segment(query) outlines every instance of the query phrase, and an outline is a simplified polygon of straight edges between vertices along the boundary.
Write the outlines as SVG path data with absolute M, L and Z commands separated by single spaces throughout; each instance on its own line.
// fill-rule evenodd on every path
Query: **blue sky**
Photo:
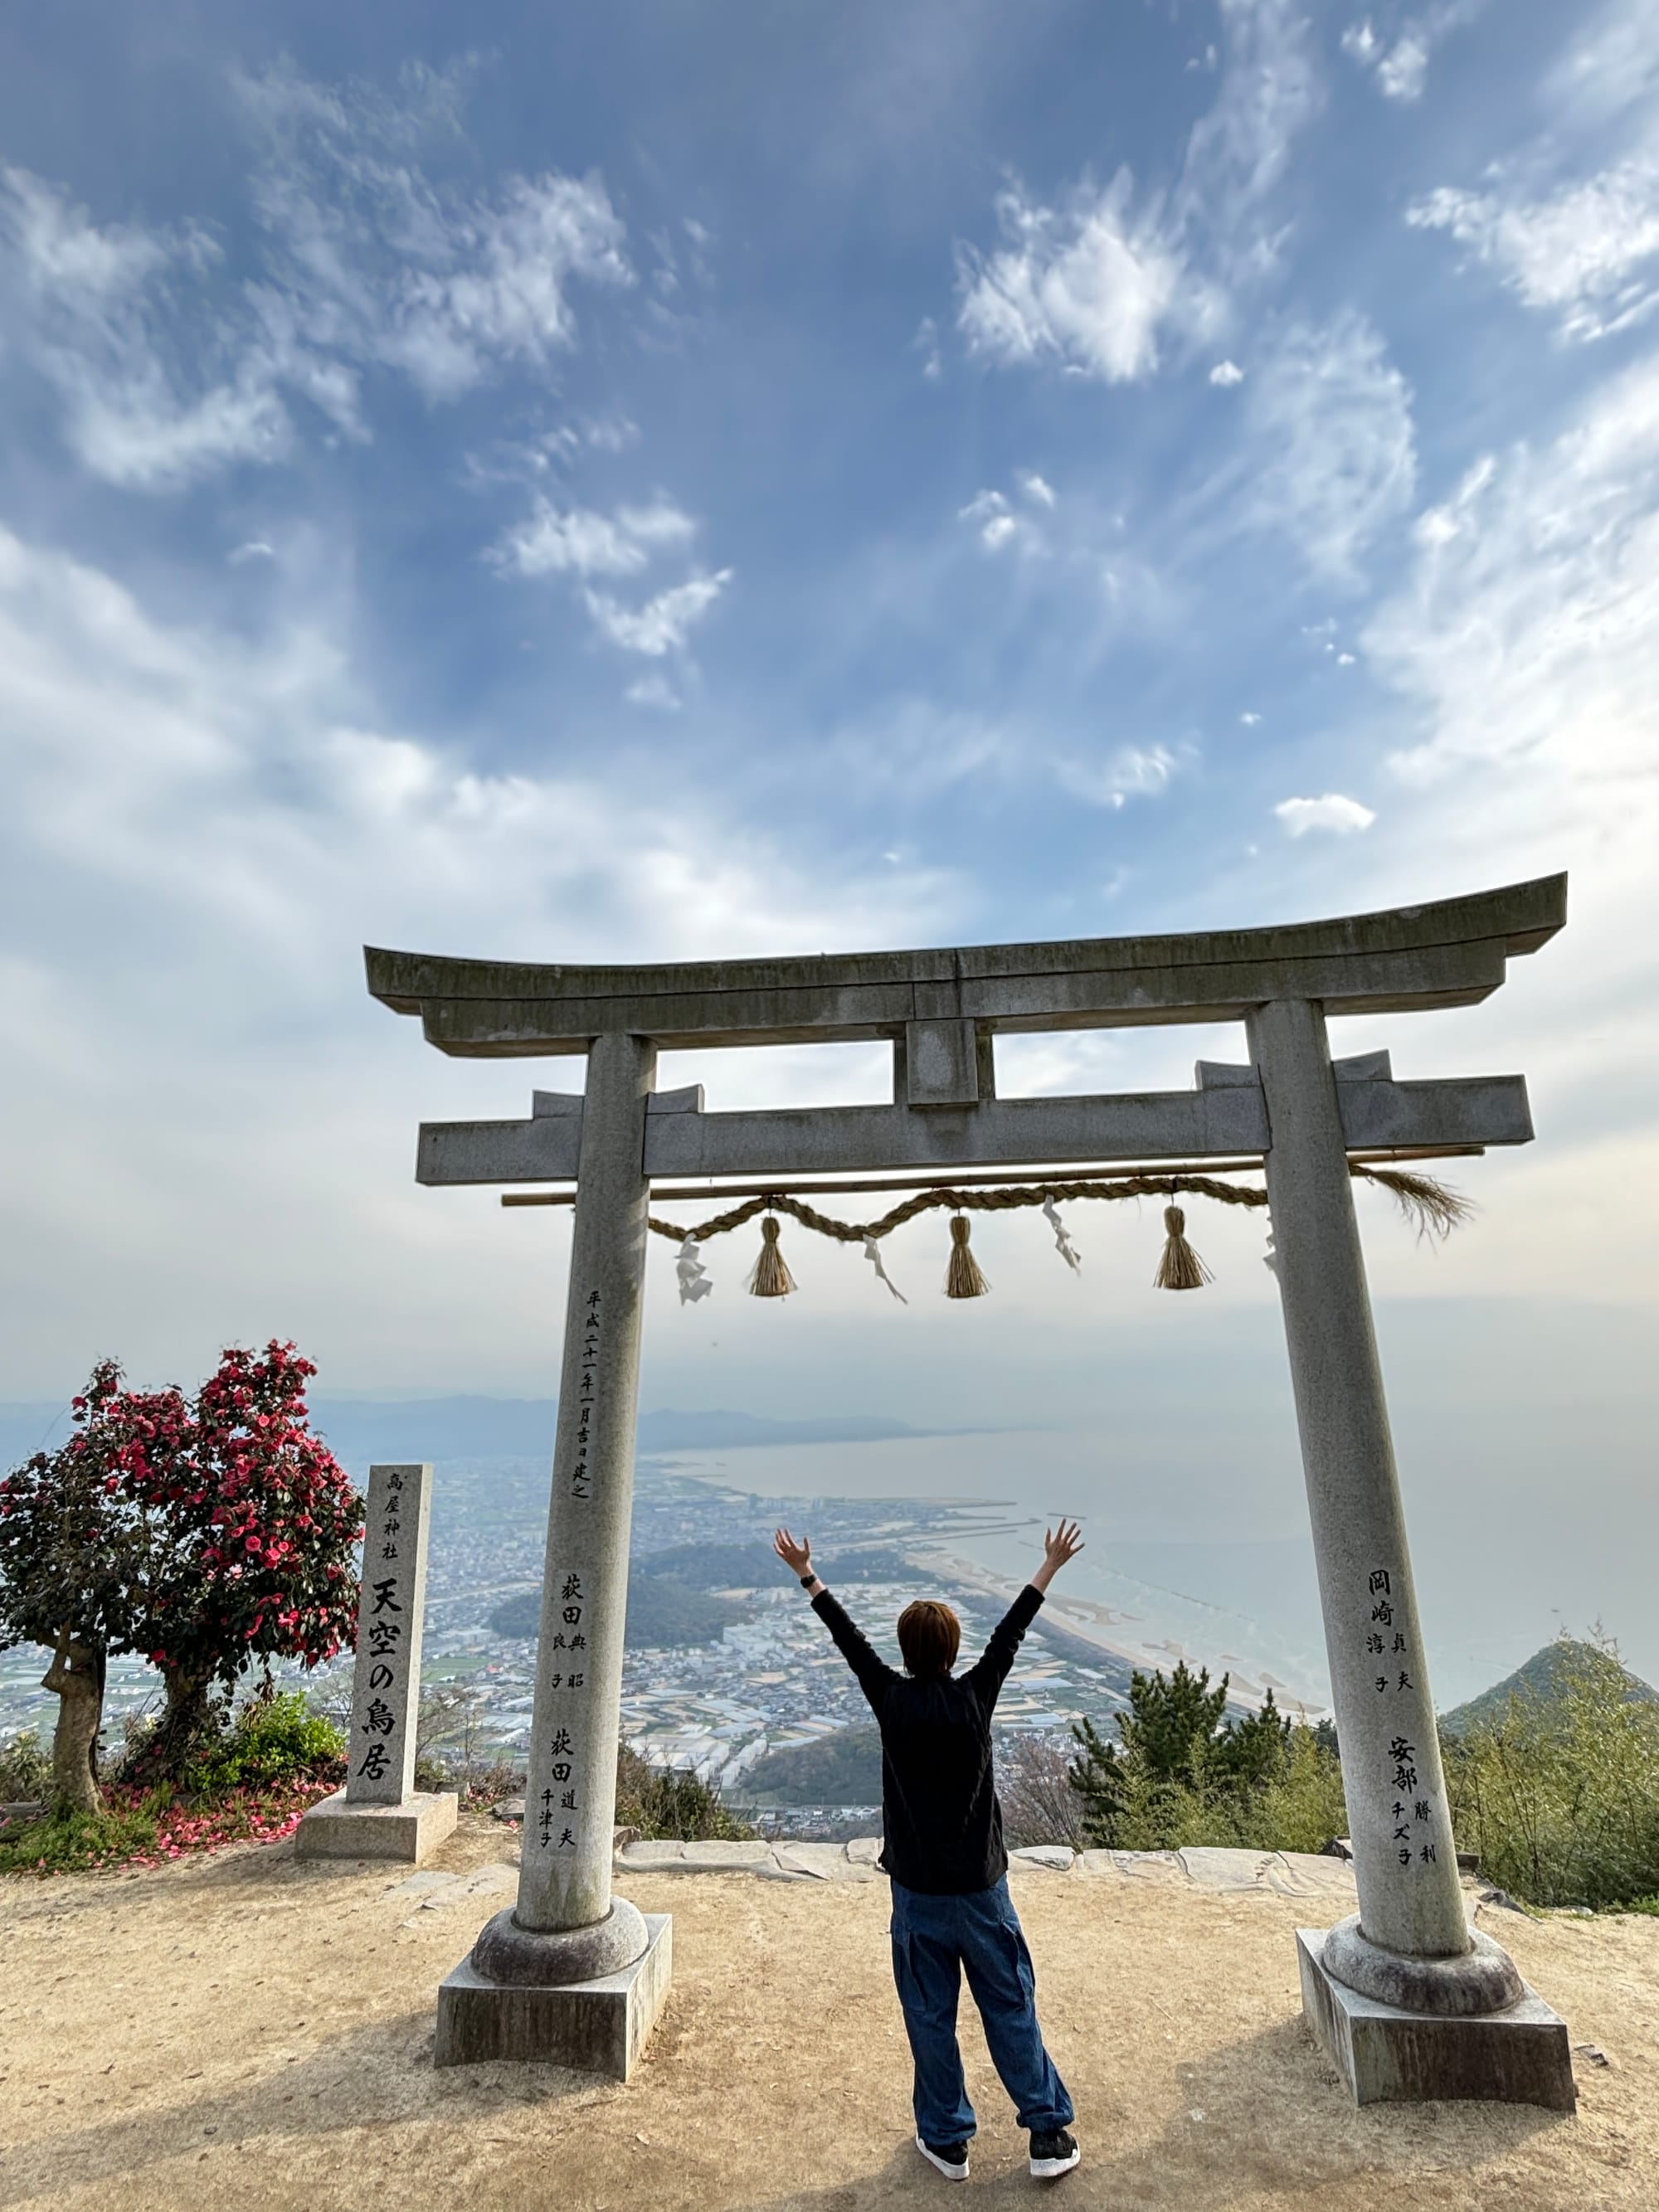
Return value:
M 558 1225 L 409 1179 L 419 1117 L 525 1111 L 526 1089 L 576 1073 L 443 1061 L 363 996 L 359 946 L 618 960 L 1202 927 L 1365 909 L 1570 868 L 1570 929 L 1483 1009 L 1348 1028 L 1344 1048 L 1389 1043 L 1402 1075 L 1527 1070 L 1541 1141 L 1470 1170 L 1480 1223 L 1440 1255 L 1367 1218 L 1378 1294 L 1440 1316 L 1399 1329 L 1398 1407 L 1486 1407 L 1534 1486 L 1600 1480 L 1608 1528 L 1628 1525 L 1656 1411 L 1632 1358 L 1654 1302 L 1654 724 L 1659 673 L 1659 11 L 1651 0 L 1178 3 L 485 8 L 369 9 L 154 3 L 41 11 L 8 27 L 0 78 L 0 878 L 6 885 L 3 1395 L 53 1398 L 109 1350 L 143 1376 L 192 1376 L 226 1338 L 296 1334 L 331 1389 L 550 1390 L 562 1257 Z M 849 1389 L 908 1418 L 998 1417 L 994 1331 L 1016 1325 L 1057 1418 L 1086 1429 L 1127 1386 L 1191 1392 L 1176 1322 L 1147 1291 L 1156 1227 L 1088 1222 L 1077 1284 L 1038 1238 L 988 1231 L 988 1313 L 897 1313 L 858 1261 L 816 1254 L 785 1319 L 735 1296 L 747 1254 L 723 1259 L 722 1297 L 681 1316 L 666 1261 L 654 1286 L 647 1400 L 820 1411 Z M 1019 1042 L 999 1058 L 1006 1089 L 1173 1084 L 1242 1039 L 1173 1030 Z M 881 1054 L 851 1048 L 665 1066 L 720 1103 L 879 1096 Z M 1205 1219 L 1221 1273 L 1203 1341 L 1267 1347 L 1273 1469 L 1291 1448 L 1259 1238 Z M 895 1243 L 894 1274 L 928 1285 L 943 1260 L 918 1228 Z

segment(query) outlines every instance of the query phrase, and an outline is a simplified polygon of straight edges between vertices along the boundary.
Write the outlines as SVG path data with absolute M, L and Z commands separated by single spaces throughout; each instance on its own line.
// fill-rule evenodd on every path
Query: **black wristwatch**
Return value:
M 810 1588 L 812 1583 L 818 1579 L 815 1571 L 801 1576 L 799 1579 L 803 1588 Z

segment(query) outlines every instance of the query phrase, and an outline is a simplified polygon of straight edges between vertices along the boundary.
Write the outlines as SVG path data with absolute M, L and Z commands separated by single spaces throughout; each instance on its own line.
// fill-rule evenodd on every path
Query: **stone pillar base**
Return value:
M 672 1975 L 671 1916 L 645 1915 L 650 1941 L 643 1956 L 621 1971 L 588 1982 L 556 1986 L 513 1985 L 488 1981 L 473 1968 L 471 1953 L 440 1985 L 434 2058 L 437 2066 L 504 2060 L 551 2063 L 605 2074 L 625 2081 L 634 2074 L 665 1999 Z
M 1482 2100 L 1538 2105 L 1569 2114 L 1577 2109 L 1567 2026 L 1557 2013 L 1523 1982 L 1521 1999 L 1504 2011 L 1454 2017 L 1409 2012 L 1362 1995 L 1334 1978 L 1322 1962 L 1327 1931 L 1298 1929 L 1297 1942 L 1304 2014 L 1358 2106 L 1380 2101 L 1418 2102 L 1436 2100 Z
M 373 1858 L 417 1864 L 456 1828 L 459 1806 L 458 1793 L 412 1793 L 399 1802 L 386 1804 L 348 1804 L 343 1789 L 320 1801 L 304 1815 L 295 1832 L 296 1856 L 302 1859 Z

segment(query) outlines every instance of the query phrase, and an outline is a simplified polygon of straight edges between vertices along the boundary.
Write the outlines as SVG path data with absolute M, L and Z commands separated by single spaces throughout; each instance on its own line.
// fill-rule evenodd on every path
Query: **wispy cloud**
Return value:
M 1556 313 L 1565 335 L 1584 340 L 1598 339 L 1646 318 L 1659 301 L 1659 157 L 1644 155 L 1533 199 L 1506 187 L 1480 192 L 1443 185 L 1412 204 L 1406 219 L 1413 228 L 1446 231 L 1498 274 L 1528 307 Z
M 686 646 L 692 629 L 708 614 L 735 574 L 729 567 L 711 574 L 697 574 L 661 592 L 638 607 L 627 607 L 608 594 L 587 589 L 583 593 L 584 603 L 599 631 L 620 649 L 657 659 Z
M 1426 85 L 1430 60 L 1436 47 L 1451 33 L 1473 21 L 1486 3 L 1486 0 L 1441 0 L 1441 3 L 1401 15 L 1381 29 L 1369 15 L 1348 27 L 1340 38 L 1341 49 L 1372 74 L 1379 91 L 1388 99 L 1405 104 L 1419 100 Z
M 529 517 L 507 532 L 492 556 L 500 568 L 527 578 L 566 572 L 579 576 L 622 576 L 640 574 L 659 550 L 685 544 L 696 534 L 696 521 L 672 503 L 663 500 L 645 507 L 621 507 L 612 517 L 580 507 L 562 510 L 541 498 Z
M 1403 514 L 1413 495 L 1417 471 L 1410 389 L 1373 326 L 1358 313 L 1346 309 L 1322 326 L 1295 325 L 1251 381 L 1245 410 L 1250 443 L 1242 510 L 1255 530 L 1289 535 L 1311 568 L 1335 582 L 1355 582 L 1361 555 L 1382 530 Z
M 366 435 L 362 379 L 371 369 L 404 374 L 433 401 L 453 399 L 513 363 L 539 371 L 575 340 L 572 286 L 631 283 L 622 224 L 597 178 L 507 175 L 491 196 L 466 192 L 427 173 L 418 157 L 426 141 L 455 127 L 458 80 L 406 71 L 399 100 L 359 85 L 321 86 L 285 70 L 237 80 L 241 112 L 256 143 L 252 202 L 264 244 L 252 275 L 227 287 L 219 240 L 203 227 L 102 223 L 52 183 L 16 167 L 0 172 L 0 246 L 22 348 L 58 392 L 70 445 L 89 471 L 127 489 L 167 489 L 237 463 L 272 464 L 290 452 L 299 429 L 293 403 L 304 401 L 338 432 Z
M 1260 216 L 1262 205 L 1284 177 L 1292 141 L 1318 103 L 1304 16 L 1285 0 L 1230 0 L 1224 12 L 1228 45 L 1216 102 L 1192 130 L 1178 176 L 1168 190 L 1140 189 L 1127 167 L 1103 185 L 1086 175 L 1052 205 L 1036 198 L 1016 179 L 994 203 L 1000 243 L 989 252 L 957 244 L 957 326 L 970 352 L 1004 368 L 1050 364 L 1067 373 L 1117 385 L 1142 381 L 1158 369 L 1165 341 L 1197 345 L 1226 322 L 1232 293 L 1272 267 L 1275 252 Z

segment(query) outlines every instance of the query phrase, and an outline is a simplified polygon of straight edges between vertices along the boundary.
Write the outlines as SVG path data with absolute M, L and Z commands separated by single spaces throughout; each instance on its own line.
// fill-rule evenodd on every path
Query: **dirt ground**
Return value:
M 782 1884 L 744 1875 L 629 1876 L 618 1885 L 643 1909 L 674 1914 L 675 1984 L 645 2067 L 629 2087 L 561 2070 L 507 2066 L 433 2069 L 434 1989 L 502 1898 L 481 1891 L 435 1910 L 395 1889 L 405 1869 L 300 1866 L 287 1843 L 140 1875 L 0 1881 L 0 2205 L 74 2212 L 188 2212 L 188 2208 L 484 2207 L 832 2212 L 934 2202 L 947 2187 L 911 2147 L 908 2060 L 889 1974 L 885 1885 Z M 1530 1978 L 1610 2063 L 1578 2059 L 1578 2117 L 1476 2105 L 1355 2111 L 1301 2025 L 1291 1933 L 1306 1902 L 1018 1869 L 1014 1891 L 1036 1960 L 1045 2030 L 1076 2101 L 1085 2164 L 1057 2185 L 1030 2181 L 1019 2136 L 968 2007 L 963 2045 L 981 2122 L 969 2187 L 1001 2203 L 1057 2186 L 1068 2207 L 1267 2212 L 1271 2209 L 1659 2207 L 1659 1920 L 1487 1917 Z M 467 1820 L 433 1863 L 461 1871 L 512 1856 L 511 1831 Z

